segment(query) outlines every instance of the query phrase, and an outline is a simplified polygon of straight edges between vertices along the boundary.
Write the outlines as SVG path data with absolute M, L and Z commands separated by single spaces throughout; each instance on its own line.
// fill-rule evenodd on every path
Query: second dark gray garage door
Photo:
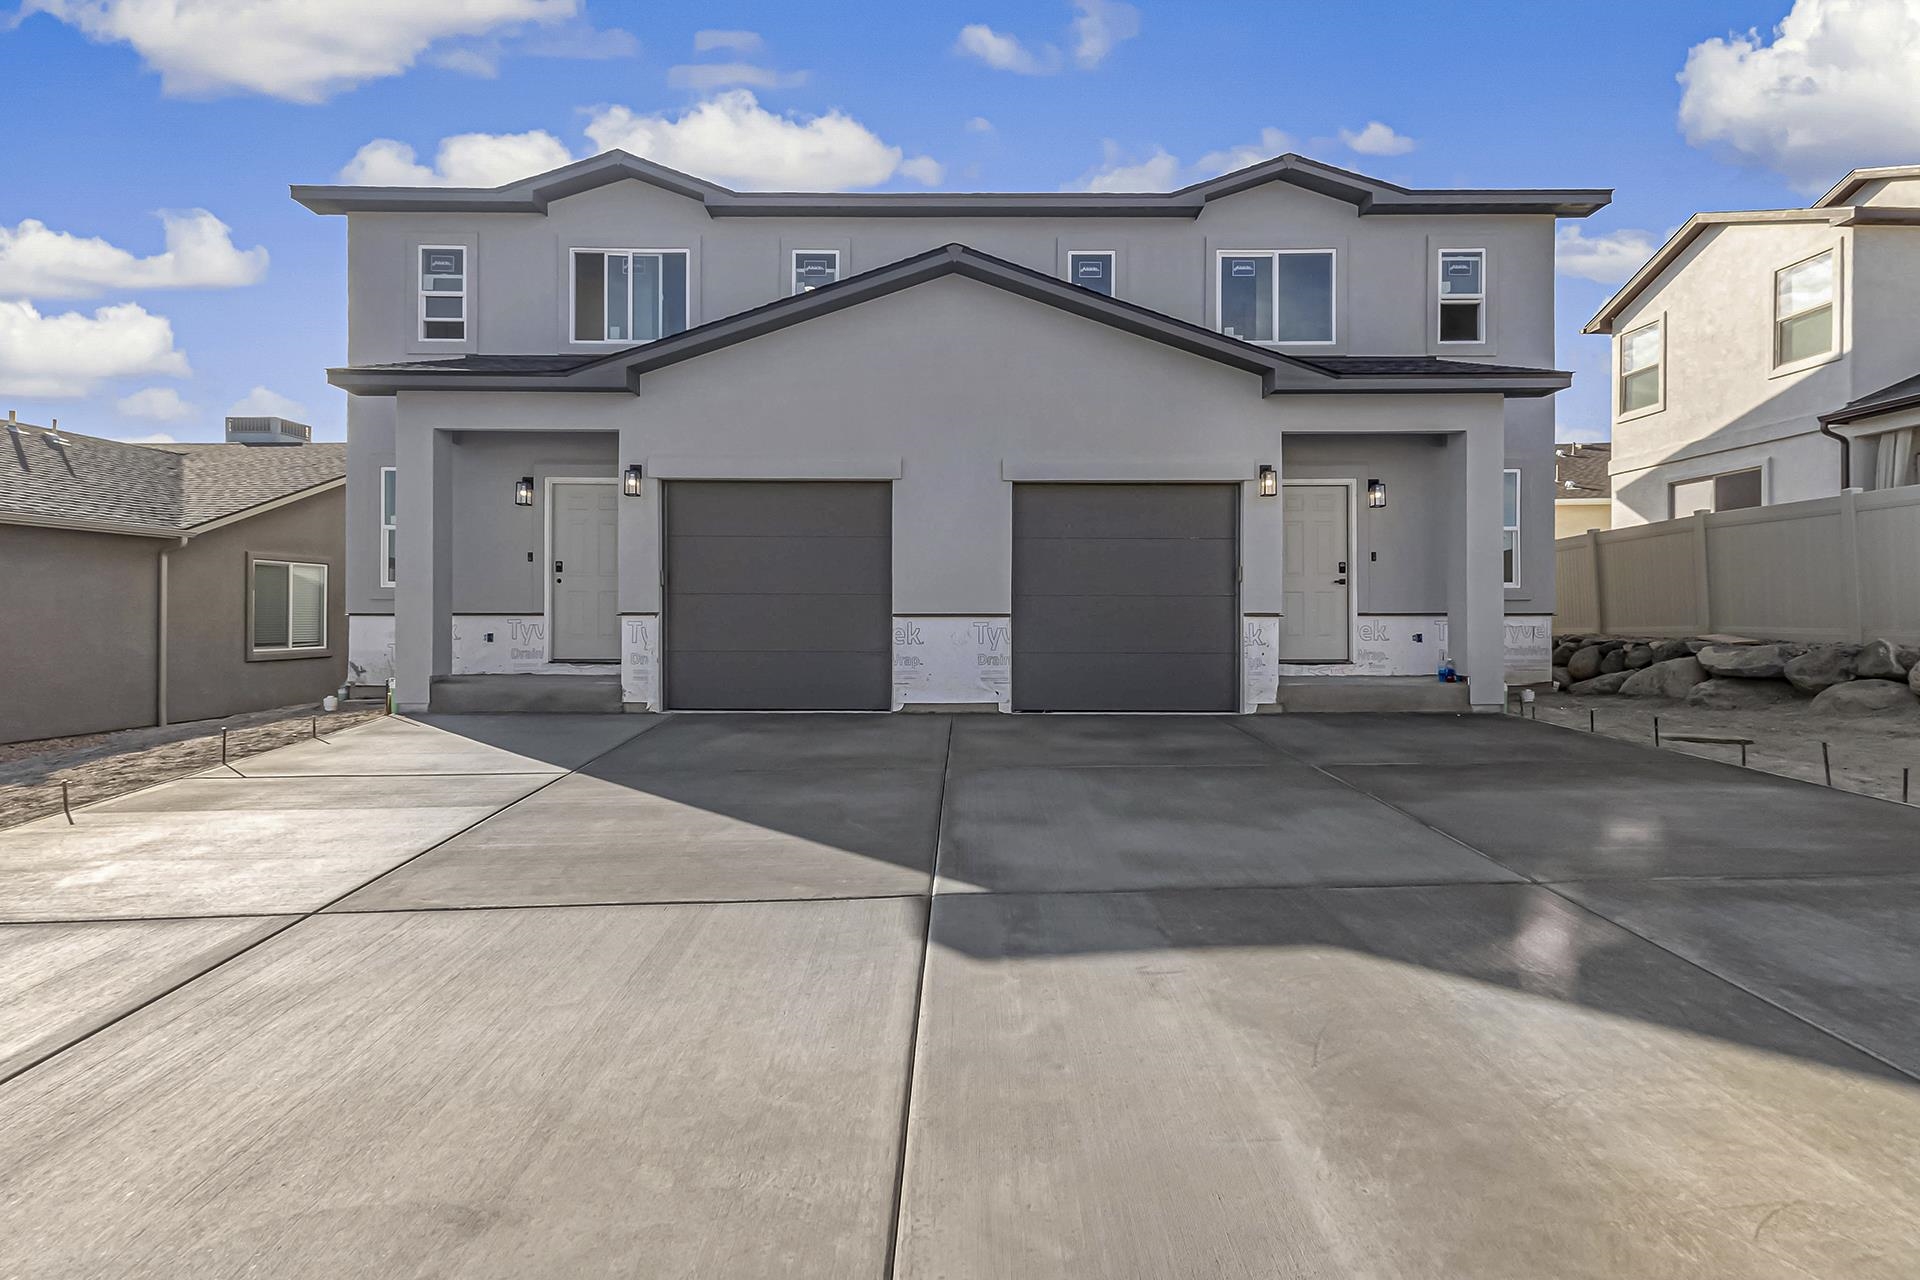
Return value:
M 731 710 L 887 710 L 891 702 L 891 489 L 885 482 L 669 482 L 665 487 L 665 702 L 669 708 Z
M 1227 484 L 1017 484 L 1014 488 L 1013 535 L 1012 700 L 1016 711 L 1232 711 L 1237 709 L 1238 575 L 1238 486 Z

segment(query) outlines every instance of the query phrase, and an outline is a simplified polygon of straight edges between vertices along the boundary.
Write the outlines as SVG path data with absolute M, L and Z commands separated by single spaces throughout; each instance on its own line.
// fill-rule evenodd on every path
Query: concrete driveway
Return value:
M 0 835 L 0 1276 L 1089 1278 L 1913 1277 L 1920 1265 L 1920 811 L 1517 720 L 1438 717 L 683 716 L 390 720 Z

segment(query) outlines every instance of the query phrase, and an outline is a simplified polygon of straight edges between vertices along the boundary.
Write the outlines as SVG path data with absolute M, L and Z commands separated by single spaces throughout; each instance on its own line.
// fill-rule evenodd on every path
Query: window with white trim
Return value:
M 254 558 L 250 565 L 250 610 L 251 650 L 259 655 L 326 649 L 327 641 L 328 565 Z
M 1761 507 L 1764 503 L 1762 469 L 1753 467 L 1670 484 L 1671 517 L 1676 519 L 1702 512 L 1717 512 Z
M 1619 413 L 1625 415 L 1658 407 L 1663 401 L 1663 358 L 1664 352 L 1663 321 L 1656 321 L 1624 334 L 1620 340 Z
M 684 331 L 688 325 L 688 253 L 682 250 L 636 250 L 576 249 L 572 251 L 573 337 L 574 342 L 643 343 Z
M 1071 251 L 1068 256 L 1068 276 L 1071 283 L 1109 297 L 1114 296 L 1116 254 L 1112 251 Z
M 1444 250 L 1439 254 L 1437 340 L 1444 344 L 1478 344 L 1485 342 L 1485 280 L 1486 252 L 1480 249 Z
M 837 249 L 821 250 L 794 250 L 792 254 L 792 293 L 799 294 L 809 292 L 824 285 L 835 283 L 840 277 L 840 254 Z
M 1775 273 L 1774 366 L 1778 368 L 1822 357 L 1835 349 L 1834 252 L 1830 250 Z
M 467 337 L 468 251 L 464 246 L 426 246 L 419 247 L 419 335 L 424 341 L 465 341 Z
M 1335 251 L 1330 249 L 1222 251 L 1217 255 L 1216 328 L 1224 334 L 1249 342 L 1330 346 L 1335 341 Z
M 397 468 L 383 466 L 380 470 L 381 479 L 380 496 L 380 543 L 381 587 L 393 588 L 397 581 Z
M 1507 468 L 1503 473 L 1503 585 L 1510 588 L 1520 586 L 1520 470 Z

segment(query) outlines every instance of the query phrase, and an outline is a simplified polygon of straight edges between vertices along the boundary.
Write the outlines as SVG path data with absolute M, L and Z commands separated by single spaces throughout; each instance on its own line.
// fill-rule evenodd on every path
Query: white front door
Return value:
M 1284 488 L 1284 553 L 1283 606 L 1279 660 L 1283 662 L 1344 662 L 1350 658 L 1350 607 L 1349 488 L 1345 485 L 1288 484 Z
M 552 484 L 550 661 L 610 660 L 618 658 L 616 486 L 612 481 L 556 481 Z

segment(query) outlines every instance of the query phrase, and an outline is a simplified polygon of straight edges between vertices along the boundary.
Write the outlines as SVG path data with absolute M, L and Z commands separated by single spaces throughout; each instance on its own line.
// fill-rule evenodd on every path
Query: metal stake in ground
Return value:
M 1833 786 L 1830 757 L 1829 744 L 1823 740 L 1821 744 L 1822 749 L 1823 767 L 1825 778 L 1825 784 L 1829 787 Z
M 1657 749 L 1661 744 L 1659 718 L 1656 714 L 1652 719 L 1653 742 Z
M 61 785 L 63 812 L 69 825 L 75 825 L 71 812 L 70 806 L 69 783 L 64 780 Z
M 224 767 L 228 762 L 228 733 L 227 729 L 224 725 L 221 730 L 221 763 Z

